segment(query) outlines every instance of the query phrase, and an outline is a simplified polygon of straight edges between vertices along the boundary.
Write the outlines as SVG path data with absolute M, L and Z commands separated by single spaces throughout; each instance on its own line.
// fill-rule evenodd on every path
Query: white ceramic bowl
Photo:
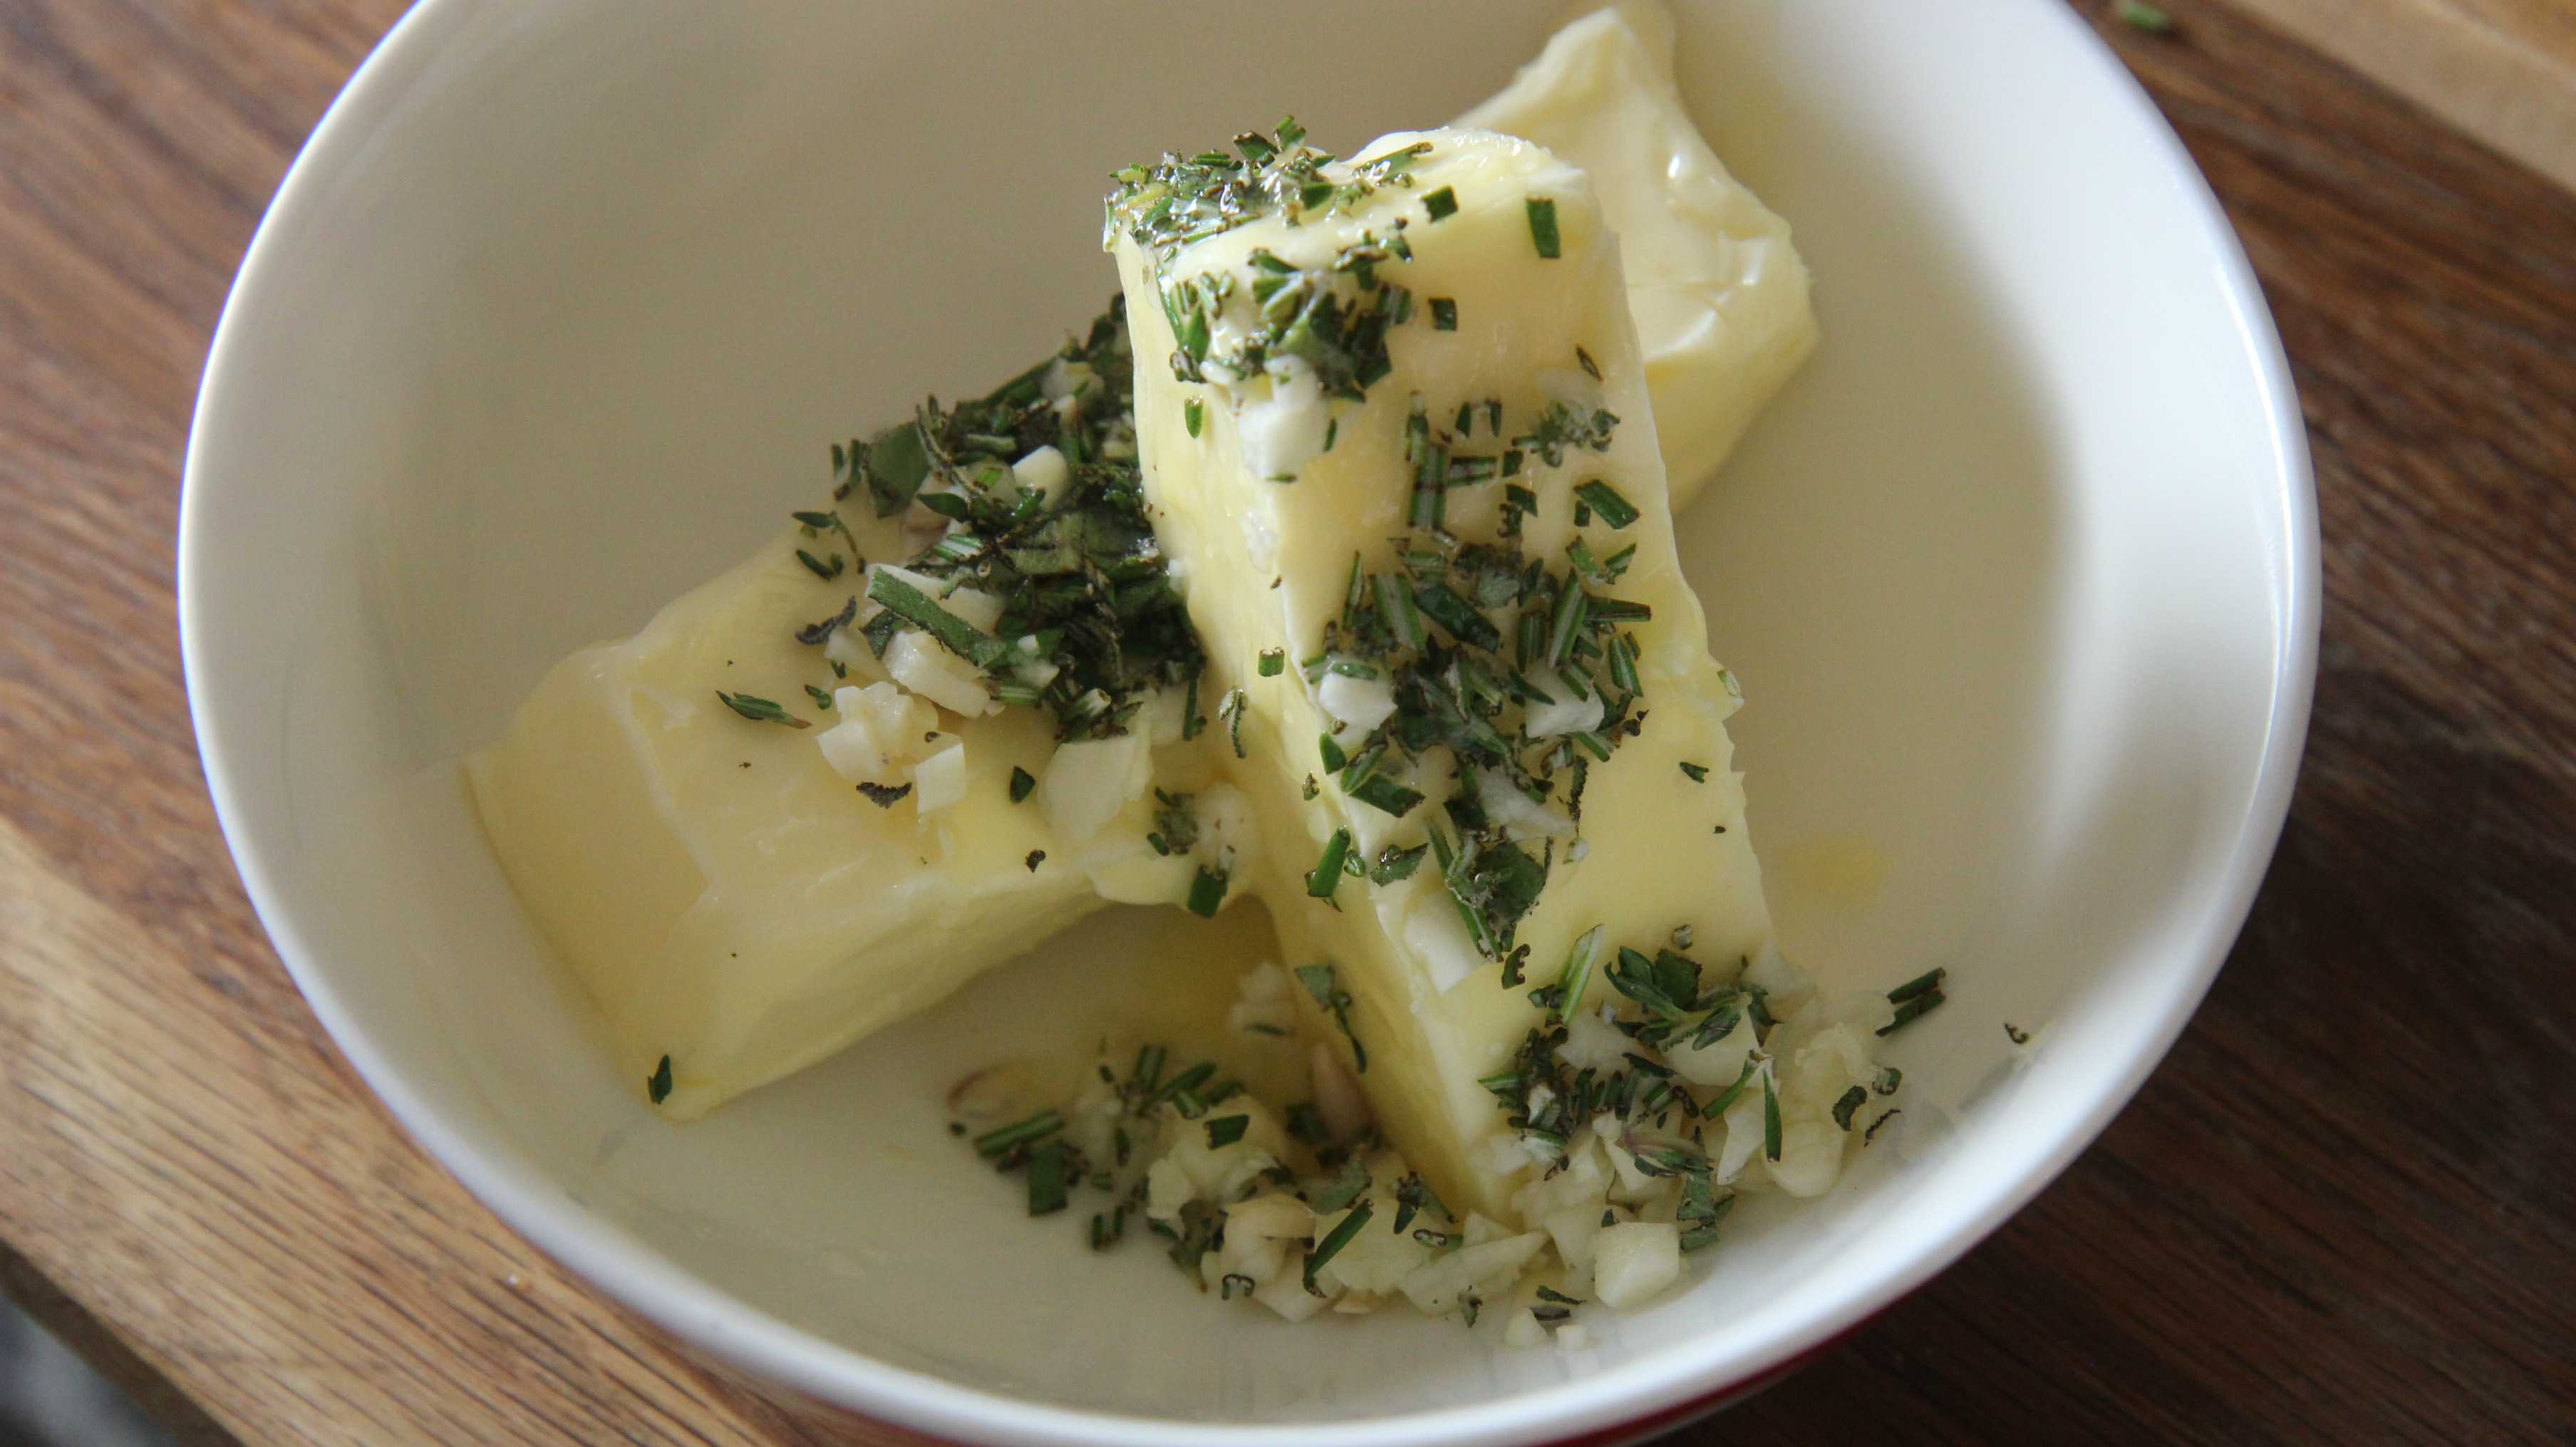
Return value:
M 180 564 L 187 671 L 209 780 L 248 889 L 289 968 L 348 1057 L 428 1149 L 538 1246 L 687 1339 L 828 1399 L 955 1438 L 1018 1443 L 1518 1444 L 1669 1420 L 1813 1351 L 1940 1270 L 2042 1188 L 2129 1097 L 2185 1022 L 2239 926 L 2279 828 L 2305 726 L 2317 622 L 2317 543 L 2299 413 L 2267 314 L 2235 241 L 2185 154 L 2130 78 L 2057 0 L 1892 6 L 1873 0 L 1706 0 L 1683 7 L 1682 81 L 1717 149 L 1799 230 L 1828 340 L 1682 529 L 1718 647 L 1749 688 L 1738 736 L 1779 919 L 1791 951 L 1842 980 L 1889 981 L 1948 964 L 1951 1003 L 1896 1042 L 1912 1103 L 1847 1184 L 1808 1211 L 1739 1217 L 1708 1274 L 1647 1312 L 1601 1322 L 1591 1352 L 1503 1351 L 1496 1332 L 1391 1316 L 1295 1328 L 1185 1292 L 1149 1246 L 1095 1258 L 1038 1224 L 940 1131 L 941 1062 L 1041 1027 L 988 1024 L 1073 975 L 1114 996 L 1122 960 L 1169 943 L 1157 920 L 1127 915 L 941 1012 L 690 1128 L 658 1121 L 621 1085 L 487 855 L 456 774 L 549 663 L 734 560 L 825 483 L 824 446 L 930 392 L 980 390 L 1086 319 L 1115 283 L 1096 246 L 1101 179 L 1115 164 L 1298 113 L 1327 146 L 1442 120 L 1499 85 L 1557 18 L 1546 3 L 893 4 L 891 0 L 428 0 L 399 25 L 326 117 L 258 232 L 212 350 L 188 460 Z

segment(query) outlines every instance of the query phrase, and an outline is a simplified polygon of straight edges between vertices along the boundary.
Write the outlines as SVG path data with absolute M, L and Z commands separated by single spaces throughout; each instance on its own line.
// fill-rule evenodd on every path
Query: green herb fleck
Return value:
M 1318 1006 L 1332 1014 L 1338 1027 L 1352 1046 L 1356 1072 L 1365 1073 L 1367 1069 L 1367 1055 L 1349 1021 L 1348 1012 L 1354 1000 L 1347 990 L 1339 985 L 1335 968 L 1331 963 L 1299 966 L 1294 974 Z M 1335 865 L 1335 879 L 1339 878 L 1340 866 Z
M 647 1086 L 649 1102 L 657 1106 L 665 1101 L 673 1090 L 673 1073 L 671 1057 L 666 1053 L 660 1059 L 656 1068 L 648 1078 Z
M 808 683 L 804 689 L 819 709 L 830 710 L 834 708 L 833 695 L 829 692 Z
M 1308 1290 L 1318 1295 L 1322 1294 L 1315 1282 L 1316 1273 L 1355 1238 L 1373 1217 L 1372 1203 L 1363 1200 L 1306 1256 L 1304 1266 L 1304 1284 Z
M 1235 1115 L 1209 1119 L 1203 1123 L 1210 1149 L 1220 1149 L 1240 1141 L 1246 1133 L 1249 1123 L 1249 1115 Z
M 718 689 L 717 697 L 735 713 L 751 721 L 784 724 L 800 730 L 810 729 L 810 722 L 792 715 L 782 706 L 774 701 L 743 693 L 727 693 Z
M 863 782 L 856 786 L 860 793 L 882 809 L 888 809 L 912 792 L 913 784 L 891 785 Z
M 1306 876 L 1307 892 L 1311 897 L 1332 900 L 1344 873 L 1343 865 L 1353 844 L 1349 828 L 1338 828 L 1326 843 L 1316 868 Z
M 1552 1016 L 1558 1024 L 1566 1023 L 1578 1009 L 1589 984 L 1591 973 L 1600 953 L 1606 925 L 1597 924 L 1575 942 L 1560 973 L 1557 985 L 1558 997 Z
M 1229 887 L 1230 877 L 1228 872 L 1212 870 L 1203 865 L 1197 868 L 1186 904 L 1190 912 L 1203 918 L 1212 918 L 1219 912 Z
M 1767 1160 L 1775 1162 L 1782 1158 L 1782 1126 L 1773 1074 L 1767 1067 L 1762 1076 L 1764 1112 L 1764 1151 Z
M 837 553 L 830 554 L 828 563 L 815 557 L 810 551 L 798 549 L 795 554 L 802 564 L 821 580 L 828 582 L 837 578 L 846 568 L 845 560 Z
M 1204 408 L 1202 399 L 1192 398 L 1185 403 L 1184 412 L 1185 427 L 1189 436 L 1195 439 L 1201 435 Z
M 1029 872 L 1035 873 L 1046 858 L 1046 853 L 1043 849 L 1031 851 L 1026 857 L 1024 862 Z
M 1423 201 L 1430 220 L 1436 222 L 1444 220 L 1459 210 L 1453 187 L 1445 186 L 1422 196 Z
M 979 1155 L 987 1159 L 999 1157 L 1018 1146 L 1035 1143 L 1058 1133 L 1062 1127 L 1062 1119 L 1056 1110 L 1049 1109 L 1022 1120 L 975 1137 L 973 1144 Z
M 1867 1102 L 1868 1090 L 1860 1086 L 1851 1086 L 1838 1099 L 1832 1109 L 1832 1116 L 1838 1128 L 1846 1131 L 1850 1129 L 1854 1113 Z
M 1642 514 L 1604 479 L 1591 479 L 1574 490 L 1600 517 L 1606 524 L 1615 530 L 1625 529 Z
M 1711 772 L 1707 766 L 1689 762 L 1681 762 L 1678 767 L 1695 783 L 1704 783 Z
M 1028 1214 L 1033 1217 L 1047 1215 L 1064 1209 L 1067 1204 L 1066 1168 L 1068 1145 L 1060 1138 L 1047 1141 L 1031 1153 L 1029 1164 L 1028 1197 Z
M 1272 647 L 1261 651 L 1258 657 L 1257 671 L 1261 677 L 1274 677 L 1280 675 L 1284 672 L 1286 657 L 1284 648 Z
M 1037 778 L 1023 767 L 1013 766 L 1008 786 L 1008 796 L 1014 804 L 1025 802 L 1037 785 Z
M 1537 254 L 1543 259 L 1557 259 L 1560 255 L 1560 240 L 1555 202 L 1550 198 L 1532 197 L 1526 203 L 1529 227 Z
M 1429 305 L 1434 329 L 1440 331 L 1457 331 L 1457 305 L 1453 298 L 1430 298 Z

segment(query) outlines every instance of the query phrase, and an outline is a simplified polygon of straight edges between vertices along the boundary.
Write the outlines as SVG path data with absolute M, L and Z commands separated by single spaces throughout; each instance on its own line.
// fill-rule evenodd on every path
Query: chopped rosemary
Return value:
M 1024 861 L 1029 872 L 1035 873 L 1046 858 L 1046 852 L 1040 848 L 1029 852 Z
M 1373 1217 L 1372 1203 L 1362 1199 L 1349 1213 L 1306 1257 L 1304 1264 L 1304 1283 L 1307 1290 L 1317 1295 L 1323 1295 L 1315 1281 L 1316 1273 L 1355 1238 Z
M 1585 501 L 1608 526 L 1615 530 L 1624 530 L 1641 516 L 1640 511 L 1606 480 L 1596 478 L 1584 482 L 1575 489 L 1576 495 Z
M 657 1106 L 667 1099 L 673 1088 L 673 1073 L 671 1056 L 664 1053 L 655 1069 L 648 1078 L 647 1085 L 649 1102 Z
M 1261 651 L 1258 657 L 1257 670 L 1261 677 L 1278 677 L 1285 670 L 1285 648 L 1273 647 Z
M 1529 227 L 1537 254 L 1543 259 L 1557 259 L 1560 255 L 1560 240 L 1555 202 L 1550 198 L 1530 197 L 1526 202 Z
M 1846 1131 L 1850 1130 L 1853 1114 L 1867 1102 L 1868 1090 L 1861 1086 L 1854 1086 L 1847 1089 L 1832 1108 L 1832 1116 L 1838 1128 Z
M 1238 1142 L 1244 1137 L 1249 1124 L 1249 1115 L 1240 1114 L 1208 1119 L 1203 1123 L 1207 1141 L 1210 1149 L 1220 1149 Z
M 1422 199 L 1430 220 L 1436 223 L 1458 212 L 1458 204 L 1453 188 L 1445 186 L 1425 194 Z
M 1710 774 L 1709 766 L 1688 762 L 1681 762 L 1679 766 L 1682 772 L 1695 783 L 1704 783 Z
M 1022 1120 L 975 1137 L 973 1143 L 979 1155 L 987 1159 L 999 1157 L 1017 1146 L 1031 1144 L 1057 1134 L 1062 1128 L 1062 1118 L 1056 1110 L 1048 1109 Z
M 847 566 L 844 559 L 836 552 L 829 555 L 828 563 L 806 549 L 796 549 L 796 558 L 820 580 L 828 582 L 838 578 Z
M 1219 912 L 1228 891 L 1230 880 L 1229 872 L 1212 870 L 1202 864 L 1196 870 L 1186 904 L 1189 912 L 1204 918 L 1212 918 Z
M 1203 401 L 1198 398 L 1191 398 L 1185 403 L 1184 410 L 1185 427 L 1189 436 L 1196 438 L 1201 435 L 1204 407 Z
M 1046 1215 L 1065 1209 L 1068 1200 L 1066 1187 L 1067 1143 L 1060 1138 L 1047 1141 L 1031 1153 L 1029 1163 L 1028 1194 L 1028 1214 L 1033 1217 Z
M 1891 1108 L 1878 1116 L 1864 1132 L 1864 1145 L 1871 1143 L 1880 1129 L 1889 1121 L 1901 1113 L 1901 1108 Z
M 1434 330 L 1443 331 L 1457 331 L 1457 305 L 1453 298 L 1431 298 L 1428 303 Z M 1462 433 L 1467 430 L 1463 425 L 1460 429 Z
M 1023 802 L 1030 796 L 1038 782 L 1035 776 L 1023 767 L 1013 766 L 1008 785 L 1008 797 L 1014 804 Z
M 833 697 L 831 693 L 818 687 L 810 684 L 804 686 L 806 692 L 819 709 L 828 710 L 834 709 Z
M 1337 829 L 1325 845 L 1316 868 L 1306 876 L 1307 893 L 1314 898 L 1332 900 L 1344 875 L 1344 863 L 1352 847 L 1352 835 L 1347 827 Z
M 1764 1115 L 1764 1152 L 1767 1160 L 1775 1162 L 1782 1158 L 1782 1124 L 1772 1070 L 1766 1068 L 1762 1076 Z
M 1558 979 L 1552 1017 L 1559 1024 L 1566 1022 L 1580 1007 L 1606 931 L 1606 925 L 1597 924 L 1575 941 Z
M 1248 704 L 1248 696 L 1243 688 L 1230 689 L 1220 700 L 1218 715 L 1226 726 L 1230 742 L 1237 759 L 1248 758 L 1241 736 L 1242 723 Z
M 1875 1032 L 1880 1036 L 1889 1035 L 1945 1002 L 1946 998 L 1939 987 L 1946 978 L 1946 968 L 1937 968 L 1889 991 L 1886 999 L 1896 1007 L 1892 1021 Z
M 1297 967 L 1295 973 L 1300 983 L 1320 1009 L 1328 1011 L 1352 1047 L 1356 1072 L 1365 1073 L 1368 1067 L 1366 1052 L 1349 1021 L 1348 1012 L 1354 1000 L 1347 990 L 1339 985 L 1335 967 L 1331 962 Z
M 753 721 L 783 724 L 801 730 L 811 728 L 810 722 L 791 714 L 781 705 L 771 700 L 743 693 L 727 693 L 719 689 L 716 696 L 736 714 Z

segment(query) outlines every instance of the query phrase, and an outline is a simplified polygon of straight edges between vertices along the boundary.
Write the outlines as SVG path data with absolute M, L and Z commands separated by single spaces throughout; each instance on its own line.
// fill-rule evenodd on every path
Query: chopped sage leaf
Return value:
M 727 693 L 718 689 L 717 696 L 725 705 L 737 714 L 752 721 L 784 724 L 800 730 L 811 728 L 810 722 L 792 715 L 783 707 L 774 701 L 743 693 Z

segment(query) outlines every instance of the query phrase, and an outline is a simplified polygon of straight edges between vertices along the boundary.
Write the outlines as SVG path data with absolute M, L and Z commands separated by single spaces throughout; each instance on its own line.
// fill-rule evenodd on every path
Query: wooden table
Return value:
M 2172 0 L 2173 36 L 2103 26 L 2179 127 L 2243 233 L 2288 340 L 2316 451 L 2327 555 L 2327 618 L 2314 736 L 2279 858 L 2211 1000 L 2135 1104 L 2055 1187 L 1957 1267 L 1801 1376 L 1675 1442 L 2567 1441 L 2576 1438 L 2576 324 L 2576 199 L 2342 68 L 2208 0 Z M 908 1440 L 719 1375 L 535 1255 L 412 1147 L 335 1054 L 277 964 L 239 891 L 197 772 L 176 659 L 171 577 L 178 467 L 196 374 L 232 269 L 284 165 L 340 81 L 401 8 L 395 0 L 0 0 L 0 1281 L 192 1441 L 874 1443 Z M 2541 14 L 2558 0 L 2371 0 L 2354 8 Z M 2291 25 L 2320 18 L 2316 0 L 2243 0 Z

